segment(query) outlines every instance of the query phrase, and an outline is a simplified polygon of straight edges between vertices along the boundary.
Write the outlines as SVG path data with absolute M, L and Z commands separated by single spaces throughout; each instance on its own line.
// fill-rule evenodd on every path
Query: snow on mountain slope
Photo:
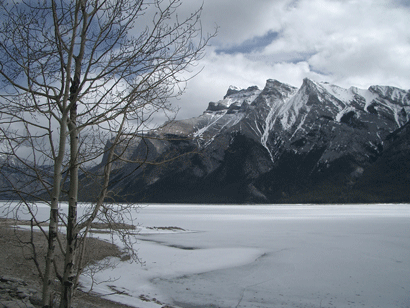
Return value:
M 182 135 L 186 137 L 195 139 L 200 147 L 207 147 L 214 139 L 216 135 L 220 133 L 226 128 L 232 127 L 239 123 L 245 116 L 247 112 L 247 108 L 259 95 L 262 91 L 255 86 L 244 89 L 240 89 L 234 86 L 230 86 L 224 98 L 217 102 L 210 102 L 203 114 L 197 117 L 184 120 L 175 121 L 158 131 L 158 133 L 165 134 L 169 134 Z
M 393 87 L 383 86 L 372 86 L 367 89 L 352 87 L 347 89 L 324 82 L 319 82 L 306 78 L 299 89 L 272 79 L 267 80 L 263 91 L 254 86 L 245 89 L 241 89 L 231 86 L 222 100 L 211 103 L 201 116 L 174 122 L 162 129 L 159 133 L 174 135 L 193 139 L 198 146 L 203 149 L 218 141 L 218 135 L 239 132 L 259 143 L 266 149 L 273 163 L 285 151 L 299 153 L 307 153 L 316 148 L 326 147 L 327 149 L 323 155 L 322 162 L 338 158 L 348 152 L 362 152 L 364 161 L 368 155 L 364 149 L 364 144 L 377 152 L 379 146 L 387 135 L 410 120 L 410 92 Z
M 161 136 L 159 146 L 147 139 L 153 159 L 170 161 L 162 166 L 148 166 L 141 169 L 140 174 L 132 173 L 133 181 L 117 181 L 114 188 L 126 194 L 135 194 L 135 186 L 142 189 L 133 197 L 156 202 L 274 202 L 278 200 L 291 201 L 290 196 L 301 194 L 311 200 L 345 200 L 346 187 L 355 182 L 358 177 L 381 156 L 385 148 L 389 146 L 388 137 L 409 121 L 410 105 L 410 92 L 392 87 L 372 86 L 367 89 L 351 87 L 347 89 L 326 83 L 305 79 L 299 89 L 269 78 L 263 90 L 253 87 L 242 89 L 231 87 L 220 101 L 210 103 L 201 116 L 172 122 L 153 133 Z M 125 165 L 115 178 L 127 176 L 135 167 Z M 319 193 L 311 195 L 308 189 L 314 189 Z M 328 189 L 334 189 L 334 194 L 329 196 Z M 139 152 L 144 154 L 145 150 L 141 148 Z
M 175 122 L 167 129 L 168 133 L 189 136 L 194 139 L 200 147 L 204 148 L 211 145 L 219 135 L 226 131 L 230 133 L 241 132 L 261 144 L 267 151 L 273 162 L 284 151 L 290 151 L 304 153 L 311 151 L 315 147 L 327 146 L 329 150 L 323 155 L 323 160 L 335 159 L 345 150 L 353 144 L 361 143 L 362 148 L 365 138 L 371 147 L 376 148 L 389 133 L 405 124 L 410 118 L 410 95 L 408 91 L 386 86 L 372 86 L 367 89 L 362 89 L 351 87 L 347 89 L 324 82 L 317 82 L 306 78 L 299 89 L 272 79 L 267 80 L 264 90 L 260 90 L 255 86 L 245 89 L 241 89 L 231 86 L 222 100 L 210 103 L 206 111 L 198 117 Z M 345 134 L 354 128 L 356 134 Z
M 268 79 L 264 89 L 260 94 L 253 102 L 248 110 L 248 113 L 244 121 L 248 131 L 253 132 L 250 134 L 264 146 L 273 160 L 271 149 L 271 145 L 269 143 L 269 137 L 272 131 L 279 130 L 278 123 L 278 118 L 281 121 L 282 129 L 291 125 L 296 119 L 303 104 L 299 104 L 300 100 L 297 99 L 291 100 L 297 93 L 297 88 L 281 83 L 276 80 Z
M 376 148 L 386 135 L 400 127 L 409 120 L 410 109 L 408 92 L 396 88 L 372 86 L 367 90 L 352 87 L 347 89 L 326 83 L 320 83 L 306 78 L 301 87 L 297 89 L 269 79 L 267 85 L 258 98 L 254 100 L 255 108 L 248 111 L 245 121 L 252 132 L 260 138 L 260 142 L 267 150 L 273 162 L 284 150 L 298 152 L 309 152 L 315 147 L 322 147 L 327 143 L 328 151 L 323 156 L 323 161 L 340 157 L 349 146 L 360 143 L 363 148 L 365 138 L 371 147 Z M 346 134 L 353 129 L 357 132 L 354 134 Z M 287 143 L 287 147 L 279 146 Z

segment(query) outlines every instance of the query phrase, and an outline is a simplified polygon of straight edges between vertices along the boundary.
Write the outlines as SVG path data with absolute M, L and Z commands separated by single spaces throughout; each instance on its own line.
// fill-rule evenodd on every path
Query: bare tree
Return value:
M 0 133 L 3 185 L 12 197 L 21 200 L 20 206 L 24 206 L 32 215 L 34 220 L 48 240 L 48 250 L 45 267 L 40 274 L 43 280 L 43 308 L 52 306 L 52 281 L 57 277 L 61 283 L 60 307 L 70 307 L 72 297 L 82 270 L 81 260 L 85 238 L 93 221 L 101 214 L 112 218 L 114 213 L 107 213 L 115 208 L 105 205 L 113 163 L 121 158 L 126 148 L 138 138 L 144 138 L 148 123 L 156 113 L 163 112 L 169 116 L 174 111 L 168 99 L 181 95 L 187 80 L 184 76 L 203 55 L 204 48 L 214 34 L 203 36 L 200 21 L 202 7 L 182 19 L 176 14 L 181 4 L 179 0 L 79 0 L 73 1 L 59 0 L 17 1 L 13 2 L 0 0 L 2 23 L 0 27 Z M 92 208 L 80 218 L 77 214 L 79 172 L 103 156 L 105 157 L 100 181 L 101 187 Z M 35 205 L 37 201 L 47 202 L 50 207 L 48 230 L 42 229 L 35 215 Z M 65 268 L 56 268 L 54 261 L 56 245 L 65 254 Z M 64 199 L 68 200 L 68 213 L 62 213 L 59 205 Z M 66 227 L 66 245 L 59 238 L 59 230 Z M 110 146 L 104 147 L 109 138 Z

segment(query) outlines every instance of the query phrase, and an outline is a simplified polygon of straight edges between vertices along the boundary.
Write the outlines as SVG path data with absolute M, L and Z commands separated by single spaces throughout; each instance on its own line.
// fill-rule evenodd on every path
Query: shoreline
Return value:
M 34 263 L 31 257 L 26 243 L 30 241 L 31 231 L 20 229 L 12 226 L 19 225 L 29 225 L 31 221 L 23 220 L 18 221 L 8 218 L 0 218 L 0 245 L 3 249 L 0 249 L 0 271 L 2 279 L 10 283 L 14 280 L 18 282 L 21 289 L 25 284 L 30 287 L 31 292 L 35 290 L 41 295 L 41 281 Z M 100 295 L 93 293 L 86 293 L 80 290 L 76 290 L 76 294 L 73 300 L 73 307 L 96 308 L 137 308 L 105 299 Z M 116 245 L 94 238 L 88 238 L 89 242 L 87 244 L 89 250 L 87 256 L 87 263 L 101 260 L 107 257 L 121 257 L 121 252 Z M 34 232 L 33 237 L 33 242 L 35 243 L 39 261 L 44 257 L 47 245 L 46 238 L 39 232 Z M 14 293 L 16 297 L 12 298 L 28 305 L 27 298 L 25 302 Z M 57 256 L 57 262 L 61 261 L 61 256 Z M 7 299 L 0 297 L 0 303 Z M 37 308 L 42 306 L 36 305 L 30 304 Z

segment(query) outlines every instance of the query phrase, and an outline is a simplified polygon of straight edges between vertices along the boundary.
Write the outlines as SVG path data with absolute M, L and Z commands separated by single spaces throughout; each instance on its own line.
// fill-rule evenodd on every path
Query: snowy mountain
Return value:
M 274 80 L 267 80 L 265 87 L 261 90 L 254 86 L 244 89 L 230 87 L 224 98 L 217 102 L 210 102 L 208 108 L 199 117 L 176 121 L 150 134 L 156 138 L 134 145 L 132 157 L 144 156 L 148 146 L 151 160 L 169 162 L 158 165 L 148 165 L 135 171 L 135 165 L 124 164 L 116 168 L 111 187 L 128 201 L 162 202 L 225 203 L 260 202 L 266 203 L 285 202 L 382 202 L 410 201 L 410 193 L 392 193 L 398 182 L 384 179 L 385 190 L 374 189 L 370 191 L 362 182 L 378 184 L 387 173 L 372 172 L 393 151 L 405 162 L 408 154 L 405 150 L 399 152 L 392 150 L 391 135 L 398 134 L 393 146 L 408 148 L 407 125 L 410 115 L 410 91 L 387 86 L 371 86 L 366 90 L 353 87 L 346 89 L 326 83 L 305 79 L 301 87 L 297 88 Z M 408 187 L 407 164 L 403 164 L 401 170 L 391 170 L 390 177 L 400 171 L 401 177 L 400 188 Z
M 115 163 L 110 187 L 117 193 L 119 201 L 213 203 L 357 202 L 410 202 L 410 196 L 410 125 L 410 91 L 388 86 L 372 86 L 365 90 L 353 87 L 346 89 L 331 84 L 305 79 L 299 89 L 270 78 L 262 90 L 254 85 L 244 90 L 231 86 L 224 97 L 218 102 L 210 102 L 207 109 L 197 117 L 172 122 L 160 129 L 150 132 L 146 137 L 127 149 L 127 158 L 143 158 L 156 163 L 137 168 L 137 164 L 125 163 Z M 91 200 L 92 186 L 85 178 L 81 186 L 84 191 L 80 195 L 84 201 Z

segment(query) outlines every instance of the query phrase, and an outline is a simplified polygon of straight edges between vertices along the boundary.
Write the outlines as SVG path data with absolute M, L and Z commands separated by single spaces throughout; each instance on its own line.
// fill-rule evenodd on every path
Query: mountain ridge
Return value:
M 387 86 L 371 86 L 367 89 L 352 87 L 347 89 L 305 78 L 300 88 L 285 84 L 270 78 L 262 90 L 254 85 L 242 90 L 231 86 L 221 101 L 209 103 L 208 108 L 198 117 L 176 121 L 152 133 L 164 137 L 170 135 L 185 139 L 178 141 L 163 141 L 164 154 L 171 158 L 175 154 L 186 156 L 157 167 L 145 167 L 144 176 L 135 175 L 125 189 L 116 184 L 117 191 L 132 196 L 129 200 L 151 202 L 250 203 L 313 202 L 377 202 L 377 198 L 363 197 L 354 188 L 371 165 L 384 153 L 388 136 L 408 123 L 410 116 L 410 91 Z M 164 159 L 165 155 L 158 155 L 157 161 Z M 326 187 L 325 182 L 332 183 L 333 187 Z M 312 198 L 313 191 L 317 191 L 317 196 Z M 119 172 L 119 177 L 125 173 Z
M 200 116 L 171 122 L 142 136 L 126 150 L 127 159 L 147 159 L 153 163 L 139 167 L 136 163 L 118 162 L 114 164 L 110 184 L 114 200 L 124 202 L 185 203 L 325 203 L 410 202 L 410 167 L 407 162 L 410 158 L 410 91 L 388 86 L 370 86 L 367 90 L 354 87 L 346 88 L 305 78 L 299 88 L 286 84 L 274 79 L 268 79 L 263 89 L 253 86 L 243 89 L 231 86 L 221 100 L 209 103 L 207 108 Z M 92 202 L 95 180 L 84 177 L 81 182 L 79 200 Z M 98 173 L 107 157 L 103 157 L 102 164 L 92 170 Z

